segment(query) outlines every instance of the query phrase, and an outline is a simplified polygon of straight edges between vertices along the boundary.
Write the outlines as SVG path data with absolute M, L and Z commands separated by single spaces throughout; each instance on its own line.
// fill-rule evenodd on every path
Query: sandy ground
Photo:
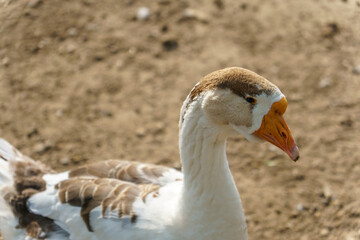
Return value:
M 309 240 L 318 239 L 351 240 L 360 239 L 360 120 L 360 0 L 305 0 L 301 1 L 257 0 L 172 1 L 108 0 L 104 1 L 88 0 L 75 1 L 55 0 L 0 0 L 0 136 L 8 140 L 25 153 L 59 170 L 86 163 L 111 158 L 137 160 L 179 167 L 177 126 L 179 109 L 188 92 L 201 77 L 212 71 L 229 66 L 242 66 L 258 72 L 279 86 L 287 96 L 289 103 L 286 119 L 300 148 L 302 158 L 295 164 L 281 152 L 268 144 L 249 143 L 241 137 L 229 139 L 228 150 L 229 162 L 243 201 L 248 223 L 250 239 L 266 240 L 283 239 Z M 139 7 L 147 7 L 152 15 L 146 21 L 136 17 Z

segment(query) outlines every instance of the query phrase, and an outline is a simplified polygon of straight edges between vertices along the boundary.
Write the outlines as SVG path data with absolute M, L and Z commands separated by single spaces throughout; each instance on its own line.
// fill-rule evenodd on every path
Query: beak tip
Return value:
M 295 145 L 293 149 L 289 155 L 294 162 L 295 162 L 300 158 L 299 151 L 298 147 Z

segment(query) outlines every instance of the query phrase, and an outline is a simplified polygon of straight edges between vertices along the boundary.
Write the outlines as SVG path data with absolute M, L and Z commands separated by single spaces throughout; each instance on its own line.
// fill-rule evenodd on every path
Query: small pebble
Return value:
M 66 48 L 67 53 L 69 53 L 70 54 L 75 52 L 76 48 L 77 47 L 73 44 L 68 44 Z
M 323 193 L 326 198 L 328 198 L 332 197 L 332 191 L 330 187 L 331 186 L 325 185 L 323 189 Z
M 161 122 L 157 123 L 155 128 L 154 129 L 154 134 L 159 134 L 163 133 L 165 128 L 165 124 Z
M 100 113 L 102 117 L 112 117 L 113 115 L 110 111 L 104 110 L 100 110 Z M 116 88 L 111 88 L 114 90 L 116 90 Z
M 163 49 L 167 51 L 171 51 L 177 49 L 178 47 L 178 42 L 175 40 L 167 40 L 162 43 Z
M 46 143 L 37 143 L 34 147 L 34 152 L 37 153 L 41 153 L 45 152 L 51 148 L 52 147 L 52 143 L 48 140 L 46 141 L 44 142 Z
M 125 1 L 126 5 L 130 6 L 131 5 L 134 3 L 134 0 L 127 0 Z
M 78 29 L 74 27 L 71 27 L 73 28 L 69 28 L 67 31 L 67 34 L 70 36 L 77 36 L 78 34 Z
M 321 236 L 325 236 L 329 234 L 329 230 L 327 228 L 323 228 L 320 232 L 320 233 Z
M 352 119 L 348 118 L 340 122 L 340 125 L 347 127 L 349 127 L 349 128 L 353 126 L 354 121 Z
M 56 116 L 58 117 L 62 117 L 64 111 L 62 110 L 64 109 L 58 109 L 56 112 Z
M 46 39 L 41 40 L 38 45 L 38 49 L 39 47 L 40 49 L 50 44 L 50 39 L 48 38 L 44 38 Z
M 129 55 L 131 56 L 135 56 L 137 54 L 138 50 L 136 47 L 130 47 L 128 51 Z
M 144 137 L 146 134 L 146 129 L 144 128 L 139 128 L 138 130 L 137 128 L 136 135 L 138 137 Z
M 94 4 L 95 0 L 83 0 L 82 3 L 87 6 L 90 6 Z
M 150 37 L 153 38 L 158 38 L 160 35 L 160 31 L 157 29 L 153 29 L 152 31 L 151 29 Z
M 39 134 L 38 129 L 37 128 L 33 128 L 32 130 L 27 133 L 27 137 L 30 138 Z
M 40 153 L 44 151 L 45 149 L 45 145 L 42 143 L 37 143 L 34 147 L 34 152 L 36 153 Z
M 277 162 L 273 160 L 270 160 L 266 162 L 266 165 L 270 167 L 273 167 L 277 165 Z
M 63 156 L 60 160 L 60 163 L 63 165 L 68 165 L 70 162 L 70 158 L 66 156 L 64 158 Z
M 354 74 L 359 75 L 360 75 L 360 65 L 358 65 L 354 67 L 353 72 Z
M 79 162 L 86 160 L 84 158 L 79 155 L 76 155 L 72 157 L 71 160 L 74 164 L 76 164 L 81 163 Z
M 120 59 L 118 59 L 115 63 L 115 67 L 118 69 L 122 69 L 125 65 L 125 64 L 124 60 Z
M 332 38 L 340 32 L 340 28 L 338 24 L 335 22 L 332 22 L 328 23 L 325 27 L 324 25 L 323 32 L 323 37 L 328 38 Z
M 193 9 L 188 8 L 183 11 L 183 15 L 180 20 L 196 20 L 200 21 L 204 23 L 207 23 L 208 21 L 208 17 L 205 13 L 195 9 Z
M 319 83 L 319 87 L 321 88 L 325 88 L 331 85 L 332 81 L 332 79 L 328 77 L 326 77 L 322 79 Z
M 224 2 L 221 0 L 214 0 L 214 3 L 218 9 L 224 9 Z
M 40 6 L 42 2 L 42 0 L 30 0 L 28 4 L 28 7 L 32 8 L 36 8 Z
M 304 207 L 302 204 L 298 204 L 296 207 L 296 210 L 300 212 L 304 211 L 305 208 Z
M 321 213 L 319 212 L 315 212 L 314 215 L 314 217 L 319 218 L 321 215 Z
M 98 24 L 93 22 L 94 23 L 89 23 L 86 27 L 86 29 L 90 31 L 94 31 L 98 28 Z
M 137 11 L 136 18 L 139 20 L 144 21 L 149 19 L 151 14 L 150 10 L 148 9 L 150 8 L 144 7 L 140 7 Z
M 10 59 L 8 57 L 4 57 L 2 60 L 2 65 L 7 66 L 9 66 Z
M 103 61 L 105 57 L 103 56 L 105 55 L 100 55 L 102 54 L 98 55 L 95 55 L 93 59 L 94 61 L 98 62 Z

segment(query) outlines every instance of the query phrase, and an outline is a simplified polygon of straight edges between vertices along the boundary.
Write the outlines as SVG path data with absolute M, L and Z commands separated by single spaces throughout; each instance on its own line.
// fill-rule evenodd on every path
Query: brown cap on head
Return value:
M 194 88 L 191 92 L 190 95 L 191 100 L 193 100 L 201 93 L 207 90 L 218 88 L 223 89 L 230 89 L 234 93 L 240 96 L 244 97 L 248 95 L 255 96 L 260 94 L 265 93 L 269 95 L 275 91 L 276 91 L 276 86 L 271 83 L 264 78 L 257 74 L 249 70 L 243 68 L 237 67 L 230 67 L 232 68 L 227 68 L 213 72 L 205 76 Z

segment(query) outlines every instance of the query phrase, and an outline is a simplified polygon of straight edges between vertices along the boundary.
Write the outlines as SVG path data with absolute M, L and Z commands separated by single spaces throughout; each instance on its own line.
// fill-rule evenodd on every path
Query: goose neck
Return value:
M 183 221 L 189 224 L 195 224 L 200 221 L 206 222 L 210 220 L 212 222 L 206 224 L 207 228 L 217 227 L 218 233 L 220 232 L 219 225 L 226 229 L 227 234 L 236 234 L 238 240 L 240 235 L 244 236 L 239 239 L 246 239 L 246 224 L 239 194 L 229 168 L 226 156 L 226 136 L 220 126 L 215 126 L 199 111 L 191 111 L 180 127 L 180 152 L 184 176 L 184 183 L 182 209 Z M 230 237 L 222 239 L 234 239 Z M 228 231 L 231 229 L 235 231 Z M 211 232 L 203 229 L 204 231 Z

